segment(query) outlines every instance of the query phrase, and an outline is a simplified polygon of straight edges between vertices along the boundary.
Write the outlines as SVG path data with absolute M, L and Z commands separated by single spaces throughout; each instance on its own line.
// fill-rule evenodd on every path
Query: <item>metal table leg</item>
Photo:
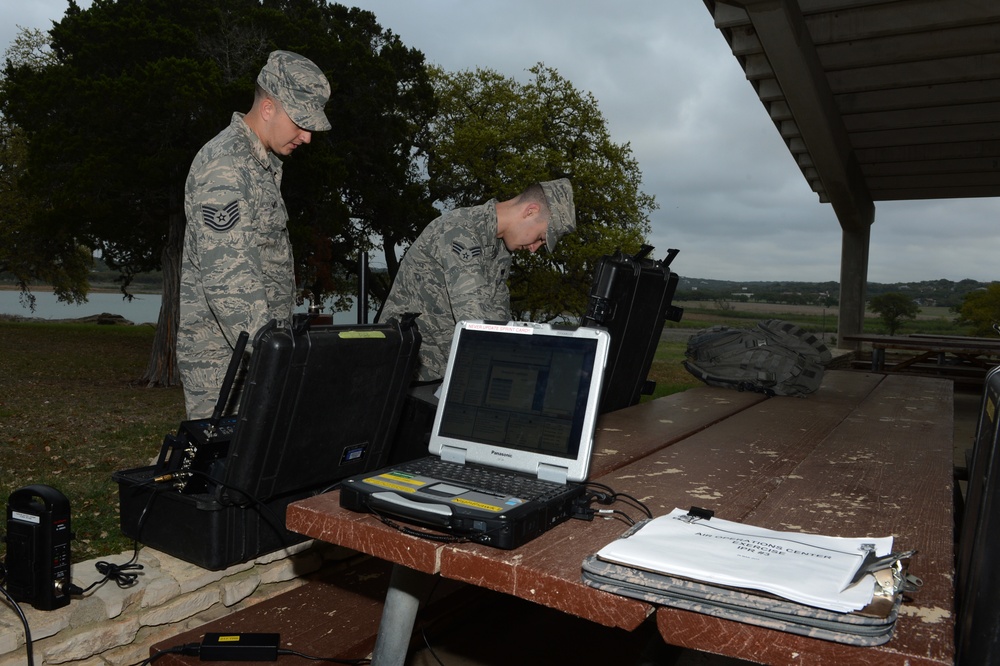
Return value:
M 883 370 L 885 361 L 885 348 L 872 348 L 872 371 L 879 371 Z
M 409 645 L 421 599 L 428 590 L 433 581 L 433 576 L 397 564 L 393 566 L 372 658 L 372 666 L 404 666 Z

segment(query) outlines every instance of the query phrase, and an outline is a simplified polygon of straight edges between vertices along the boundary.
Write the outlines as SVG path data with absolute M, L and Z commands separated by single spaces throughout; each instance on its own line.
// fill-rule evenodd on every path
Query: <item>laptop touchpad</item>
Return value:
M 468 488 L 460 487 L 443 483 L 437 483 L 432 486 L 428 486 L 421 489 L 421 492 L 444 497 L 452 497 L 464 494 L 470 491 Z

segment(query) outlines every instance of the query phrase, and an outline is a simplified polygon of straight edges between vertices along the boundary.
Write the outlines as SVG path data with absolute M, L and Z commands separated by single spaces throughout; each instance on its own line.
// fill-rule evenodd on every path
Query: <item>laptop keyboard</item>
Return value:
M 435 457 L 427 457 L 411 461 L 399 466 L 402 471 L 435 478 L 467 487 L 471 489 L 493 494 L 516 497 L 526 500 L 544 501 L 559 494 L 566 489 L 565 485 L 526 476 L 518 475 L 500 470 L 448 462 Z

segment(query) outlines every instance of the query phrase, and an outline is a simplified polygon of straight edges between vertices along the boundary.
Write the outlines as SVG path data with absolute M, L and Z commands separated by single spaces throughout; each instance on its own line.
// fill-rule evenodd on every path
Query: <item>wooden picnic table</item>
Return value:
M 643 500 L 657 516 L 694 505 L 714 510 L 720 518 L 771 528 L 855 537 L 893 535 L 895 550 L 917 549 L 909 569 L 925 583 L 903 606 L 892 640 L 883 646 L 859 647 L 796 635 L 656 605 L 587 587 L 581 580 L 581 561 L 620 535 L 626 526 L 617 520 L 567 521 L 516 550 L 506 551 L 475 544 L 446 544 L 404 534 L 367 515 L 341 509 L 337 491 L 291 504 L 286 523 L 294 531 L 369 554 L 394 564 L 373 657 L 376 665 L 403 664 L 420 600 L 436 576 L 502 592 L 605 625 L 633 631 L 646 621 L 655 621 L 664 640 L 670 644 L 757 662 L 780 664 L 952 664 L 954 659 L 952 468 L 953 395 L 951 382 L 939 379 L 829 370 L 819 391 L 804 398 L 770 397 L 705 386 L 604 415 L 598 422 L 591 479 Z
M 919 370 L 932 371 L 941 376 L 956 379 L 966 378 L 970 374 L 962 369 L 973 369 L 974 377 L 981 379 L 987 370 L 1000 362 L 1000 338 L 931 335 L 923 334 L 899 335 L 858 334 L 843 336 L 843 341 L 871 345 L 871 370 L 875 372 L 897 372 L 905 370 Z M 886 357 L 886 351 L 912 352 L 909 357 L 888 366 Z M 924 363 L 932 362 L 935 368 L 928 368 Z

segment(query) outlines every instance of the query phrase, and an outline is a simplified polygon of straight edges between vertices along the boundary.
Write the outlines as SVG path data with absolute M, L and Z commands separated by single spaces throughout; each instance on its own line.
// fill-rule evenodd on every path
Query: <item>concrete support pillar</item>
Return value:
M 870 224 L 864 224 L 857 228 L 843 230 L 842 239 L 839 309 L 837 347 L 847 349 L 857 348 L 856 344 L 842 343 L 843 336 L 862 333 L 866 302 L 866 289 L 869 258 Z

